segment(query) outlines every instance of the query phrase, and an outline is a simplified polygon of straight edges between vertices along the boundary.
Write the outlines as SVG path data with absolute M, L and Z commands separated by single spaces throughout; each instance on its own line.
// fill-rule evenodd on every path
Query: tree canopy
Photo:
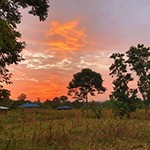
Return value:
M 48 10 L 49 6 L 48 4 L 48 0 L 17 0 L 1 0 L 0 5 L 0 18 L 5 21 L 10 25 L 13 27 L 16 27 L 16 23 L 17 24 L 21 23 L 21 15 L 20 8 L 26 9 L 24 8 L 29 8 L 29 9 L 28 13 L 34 15 L 34 16 L 38 16 L 40 21 L 44 21 L 47 18 L 48 14 Z
M 137 47 L 133 46 L 126 52 L 127 56 L 127 63 L 130 65 L 131 69 L 132 70 L 137 74 L 138 78 L 138 83 L 137 83 L 140 93 L 141 93 L 146 106 L 148 106 L 150 103 L 150 48 L 145 47 L 143 44 L 138 44 Z
M 129 82 L 132 81 L 133 81 L 133 79 L 130 73 L 127 73 L 127 64 L 124 58 L 124 54 L 117 53 L 113 53 L 110 57 L 110 58 L 114 59 L 114 63 L 110 66 L 110 75 L 115 78 L 113 82 L 114 87 L 113 88 L 114 91 L 112 93 L 111 98 L 114 102 L 114 108 L 115 112 L 118 116 L 122 117 L 126 116 L 129 117 L 130 113 L 131 112 L 135 111 L 136 107 L 135 102 L 136 104 L 137 98 L 137 89 L 130 89 L 128 86 Z
M 1 89 L 0 92 L 0 100 L 8 100 L 11 94 L 9 90 L 5 89 Z
M 68 97 L 64 95 L 60 96 L 60 99 L 61 103 L 66 102 L 68 101 Z
M 124 54 L 116 53 L 112 54 L 110 58 L 114 59 L 114 63 L 110 66 L 110 75 L 115 78 L 113 82 L 114 86 L 113 88 L 114 90 L 112 93 L 111 98 L 115 100 L 117 102 L 116 105 L 119 109 L 117 109 L 121 112 L 122 110 L 122 115 L 128 115 L 128 114 L 136 109 L 137 105 L 135 106 L 136 101 L 138 100 L 137 95 L 138 89 L 142 95 L 145 106 L 145 110 L 147 111 L 150 104 L 150 48 L 145 47 L 143 44 L 138 44 L 136 48 L 136 46 L 131 46 L 128 51 Z M 131 89 L 128 87 L 128 83 L 133 80 L 133 79 L 131 75 L 132 72 L 135 72 L 137 76 L 137 84 L 138 88 L 137 89 Z M 130 73 L 127 72 L 130 71 Z
M 73 75 L 73 79 L 72 80 L 69 84 L 67 88 L 68 88 L 68 95 L 72 96 L 77 99 L 81 100 L 86 101 L 86 105 L 87 115 L 88 118 L 88 95 L 90 94 L 91 96 L 95 96 L 95 92 L 99 93 L 97 94 L 103 93 L 107 90 L 106 89 L 103 85 L 103 80 L 101 74 L 91 70 L 92 69 L 86 68 L 84 69 L 82 69 L 82 71 L 77 73 Z
M 49 6 L 48 4 L 48 0 L 1 0 L 0 3 L 0 82 L 1 84 L 4 82 L 8 84 L 11 83 L 10 79 L 11 75 L 9 72 L 9 70 L 7 68 L 8 65 L 12 64 L 16 64 L 22 60 L 23 60 L 23 58 L 20 53 L 22 53 L 21 52 L 25 46 L 25 42 L 22 42 L 18 40 L 21 38 L 21 34 L 17 31 L 16 32 L 17 24 L 21 23 L 21 15 L 20 8 L 30 8 L 28 12 L 30 14 L 35 15 L 33 16 L 38 16 L 40 21 L 44 21 L 48 15 L 48 10 Z
M 18 100 L 22 100 L 25 101 L 27 99 L 27 95 L 23 93 L 21 94 L 17 97 Z
M 98 94 L 103 93 L 107 90 L 105 89 L 107 88 L 103 87 L 103 80 L 101 74 L 91 70 L 92 69 L 86 68 L 84 69 L 82 69 L 82 71 L 77 73 L 73 75 L 73 79 L 72 80 L 69 84 L 67 88 L 68 88 L 68 94 L 70 95 L 74 95 L 72 96 L 77 97 L 87 101 L 88 100 L 87 97 L 89 93 L 92 97 L 93 95 L 94 97 L 96 90 Z

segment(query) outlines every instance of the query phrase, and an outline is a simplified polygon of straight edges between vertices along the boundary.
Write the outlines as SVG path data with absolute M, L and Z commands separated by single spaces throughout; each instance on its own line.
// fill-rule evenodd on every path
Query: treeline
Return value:
M 27 99 L 27 98 L 26 94 L 21 94 L 21 95 L 17 97 L 21 99 L 14 100 L 7 98 L 9 99 L 0 99 L 0 106 L 5 106 L 10 108 L 11 109 L 16 109 L 21 105 L 27 103 L 35 103 L 39 105 L 41 109 L 42 108 L 48 109 L 50 108 L 55 109 L 60 106 L 65 106 L 63 105 L 69 106 L 75 109 L 86 109 L 86 102 L 82 101 L 84 100 L 79 100 L 77 99 L 73 101 L 70 101 L 67 96 L 63 95 L 63 96 L 53 98 L 52 100 L 48 99 L 44 100 L 46 101 L 41 101 L 40 98 L 37 98 L 37 100 L 33 102 L 33 101 Z M 103 109 L 111 109 L 113 110 L 115 106 L 114 105 L 114 100 L 107 100 L 105 101 L 92 101 L 88 102 L 88 109 L 91 109 L 97 111 L 101 111 Z M 144 109 L 144 101 L 143 101 L 140 99 L 138 99 L 137 105 L 136 105 L 138 109 Z
M 27 95 L 23 93 L 18 96 L 17 99 L 18 100 L 13 100 L 9 98 L 10 94 L 10 91 L 9 91 L 5 89 L 3 89 L 3 93 L 0 94 L 0 105 L 3 106 L 9 107 L 11 109 L 15 109 L 19 107 L 19 105 L 21 105 L 27 103 L 35 103 L 39 105 L 41 109 L 42 108 L 52 108 L 56 109 L 57 107 L 65 105 L 69 106 L 73 108 L 82 108 L 84 106 L 84 102 L 82 101 L 80 101 L 76 100 L 72 102 L 70 101 L 69 100 L 67 96 L 63 95 L 59 97 L 56 97 L 51 100 L 49 99 L 44 100 L 46 101 L 41 101 L 40 98 L 37 98 L 37 100 L 33 102 L 33 101 L 27 99 Z M 4 96 L 4 91 L 6 92 Z

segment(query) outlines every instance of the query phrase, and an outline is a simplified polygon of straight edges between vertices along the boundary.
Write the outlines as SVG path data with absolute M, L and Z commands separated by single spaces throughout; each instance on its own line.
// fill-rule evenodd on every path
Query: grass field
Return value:
M 12 110 L 5 114 L 0 114 L 0 150 L 150 150 L 150 116 L 145 116 L 144 110 L 139 111 L 133 114 L 131 119 L 118 119 L 113 117 L 111 111 L 107 110 L 103 110 L 101 119 L 97 119 L 94 113 L 90 112 L 89 118 L 87 119 L 84 111 L 80 110 L 66 110 L 61 111 L 48 109 L 28 110 L 23 110 L 20 109 L 16 110 Z

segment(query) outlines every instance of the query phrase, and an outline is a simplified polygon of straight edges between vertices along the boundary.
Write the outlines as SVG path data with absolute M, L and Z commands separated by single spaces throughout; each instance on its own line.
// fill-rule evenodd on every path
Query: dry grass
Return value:
M 18 149 L 25 150 L 84 150 L 150 150 L 150 117 L 145 118 L 143 110 L 133 114 L 131 119 L 124 119 L 120 120 L 113 117 L 111 111 L 106 110 L 102 112 L 102 118 L 97 120 L 91 111 L 89 118 L 85 118 L 84 112 L 79 110 L 58 111 L 56 110 L 41 109 L 37 110 L 24 110 L 26 111 L 18 110 L 9 111 L 7 115 L 1 115 L 0 126 L 0 150 L 14 150 Z

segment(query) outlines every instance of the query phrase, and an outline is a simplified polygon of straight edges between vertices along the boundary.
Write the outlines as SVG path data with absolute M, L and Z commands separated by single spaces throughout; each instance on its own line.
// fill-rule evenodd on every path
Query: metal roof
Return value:
M 57 109 L 71 109 L 71 107 L 67 106 L 59 106 L 61 107 L 57 107 Z
M 8 110 L 9 108 L 8 107 L 0 106 L 0 109 L 3 110 Z
M 41 107 L 37 104 L 33 103 L 26 103 L 21 105 L 18 107 L 25 108 L 36 108 Z

